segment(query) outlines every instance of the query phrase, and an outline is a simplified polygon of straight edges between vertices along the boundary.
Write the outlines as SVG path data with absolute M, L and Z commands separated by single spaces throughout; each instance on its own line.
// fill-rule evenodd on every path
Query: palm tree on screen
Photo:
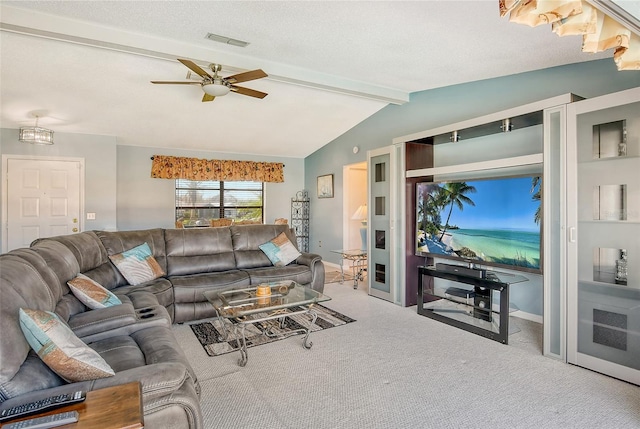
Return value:
M 439 240 L 441 243 L 449 225 L 449 221 L 453 210 L 454 204 L 461 211 L 463 211 L 465 205 L 475 206 L 475 203 L 465 194 L 476 193 L 476 187 L 467 185 L 466 182 L 456 182 L 454 183 L 447 183 L 442 186 L 444 196 L 446 197 L 446 205 L 449 205 L 449 212 Z
M 530 192 L 532 195 L 532 200 L 540 202 L 541 200 L 541 177 L 537 176 L 532 178 L 532 183 Z M 541 208 L 540 204 L 539 204 L 534 215 L 534 220 L 536 224 L 540 224 L 541 219 L 542 217 Z
M 441 187 L 435 184 L 431 184 L 422 188 L 422 193 L 419 199 L 418 208 L 418 217 L 421 221 L 419 228 L 430 236 L 436 236 L 439 232 L 438 226 L 441 224 L 441 219 L 440 215 L 441 211 L 446 205 L 446 201 L 443 197 L 444 193 Z

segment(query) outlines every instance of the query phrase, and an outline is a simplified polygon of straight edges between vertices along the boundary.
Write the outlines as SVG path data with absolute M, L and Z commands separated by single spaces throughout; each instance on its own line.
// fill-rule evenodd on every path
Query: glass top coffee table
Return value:
M 313 310 L 313 306 L 318 303 L 330 300 L 331 298 L 321 293 L 292 281 L 283 281 L 267 283 L 247 288 L 204 292 L 204 295 L 216 310 L 217 316 L 225 330 L 225 334 L 228 338 L 227 323 L 232 326 L 240 344 L 239 348 L 241 356 L 237 363 L 241 366 L 245 366 L 248 360 L 245 332 L 246 325 L 269 320 L 280 319 L 281 327 L 284 327 L 285 317 L 301 314 L 307 314 L 311 315 L 310 327 L 314 324 L 317 318 L 317 313 Z M 308 349 L 313 345 L 308 340 L 310 333 L 309 327 L 288 332 L 287 336 L 304 333 L 303 346 Z M 263 335 L 273 335 L 267 331 L 263 331 Z

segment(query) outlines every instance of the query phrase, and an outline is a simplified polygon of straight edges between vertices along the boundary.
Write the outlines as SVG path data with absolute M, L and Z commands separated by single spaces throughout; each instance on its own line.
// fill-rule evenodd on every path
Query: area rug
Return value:
M 309 327 L 311 332 L 318 331 L 354 322 L 356 320 L 321 305 L 316 304 L 313 308 L 318 316 L 314 324 L 310 326 L 311 316 L 307 314 L 300 314 L 286 317 L 285 326 L 281 327 L 278 319 L 265 321 L 247 325 L 245 329 L 245 337 L 248 348 L 268 343 L 300 334 L 297 330 Z M 209 356 L 218 356 L 238 350 L 239 345 L 234 330 L 229 321 L 225 321 L 229 338 L 225 337 L 225 330 L 221 325 L 221 321 L 215 320 L 189 325 Z M 262 332 L 270 332 L 269 337 Z M 293 308 L 293 312 L 299 308 Z

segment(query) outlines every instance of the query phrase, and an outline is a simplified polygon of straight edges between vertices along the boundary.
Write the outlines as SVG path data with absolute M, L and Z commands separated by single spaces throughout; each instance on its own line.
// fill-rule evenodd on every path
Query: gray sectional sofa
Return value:
M 288 266 L 275 267 L 258 246 L 284 232 L 295 245 L 297 239 L 287 225 L 240 225 L 227 227 L 183 229 L 155 229 L 117 232 L 93 231 L 36 240 L 29 248 L 17 249 L 0 256 L 0 409 L 58 394 L 81 390 L 88 391 L 135 381 L 141 382 L 145 423 L 146 428 L 202 428 L 202 416 L 199 403 L 199 383 L 184 353 L 178 346 L 170 325 L 215 316 L 215 311 L 201 293 L 208 290 L 244 287 L 270 281 L 293 280 L 319 291 L 324 288 L 324 268 L 320 256 L 304 253 Z M 20 307 L 53 312 L 86 344 L 103 358 L 116 374 L 107 378 L 69 383 L 52 371 L 29 346 L 21 329 L 18 315 Z M 147 243 L 165 275 L 144 283 L 131 286 L 108 257 Z M 96 281 L 118 297 L 122 304 L 91 310 L 75 297 L 66 283 L 81 273 Z

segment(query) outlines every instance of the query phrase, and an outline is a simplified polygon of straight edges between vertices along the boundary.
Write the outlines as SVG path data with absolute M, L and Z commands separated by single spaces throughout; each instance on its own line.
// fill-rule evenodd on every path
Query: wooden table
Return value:
M 57 427 L 62 429 L 66 428 L 73 429 L 136 429 L 144 427 L 141 390 L 139 381 L 126 384 L 87 392 L 85 401 L 46 412 L 6 422 L 11 423 L 16 421 L 30 419 L 47 415 L 71 411 L 77 411 L 80 415 L 77 423 Z

